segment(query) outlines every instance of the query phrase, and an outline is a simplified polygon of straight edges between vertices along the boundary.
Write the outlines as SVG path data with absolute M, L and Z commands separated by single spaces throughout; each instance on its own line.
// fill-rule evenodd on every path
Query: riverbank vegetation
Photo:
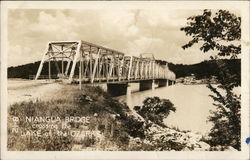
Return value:
M 33 101 L 19 102 L 9 106 L 8 111 L 8 150 L 15 151 L 39 151 L 43 150 L 48 151 L 61 151 L 84 150 L 115 151 L 164 151 L 174 150 L 178 151 L 183 150 L 210 150 L 209 145 L 202 141 L 203 137 L 201 135 L 195 134 L 189 131 L 180 131 L 166 126 L 161 122 L 169 114 L 174 114 L 175 106 L 169 100 L 156 97 L 150 97 L 144 100 L 143 106 L 137 106 L 136 112 L 131 111 L 126 104 L 118 101 L 111 97 L 99 87 L 87 86 L 81 91 L 76 89 L 72 90 L 64 90 L 64 93 L 59 93 L 58 98 L 45 101 L 37 99 Z M 66 121 L 66 117 L 88 117 L 88 123 L 81 121 Z M 46 120 L 41 120 L 41 117 L 50 117 Z M 29 117 L 28 121 L 25 117 Z M 34 117 L 32 121 L 30 117 Z M 60 117 L 53 119 L 53 117 Z M 37 120 L 34 119 L 38 116 Z
M 194 75 L 196 79 L 208 79 L 214 76 L 219 76 L 220 72 L 220 69 L 217 64 L 216 60 L 205 60 L 205 61 L 195 64 L 188 64 L 190 65 L 184 64 L 177 64 L 169 63 L 168 65 L 170 70 L 174 72 L 176 74 L 176 78 L 184 77 L 189 76 L 193 74 Z M 241 60 L 239 59 L 224 59 L 220 61 L 223 61 L 228 66 L 228 70 L 231 75 L 235 75 L 238 80 L 240 81 L 241 74 L 240 69 L 241 71 Z
M 140 134 L 140 131 L 135 127 L 140 127 L 140 122 L 133 116 L 129 114 L 130 112 L 126 104 L 120 103 L 116 100 L 113 99 L 99 87 L 87 87 L 86 85 L 85 89 L 80 92 L 79 90 L 69 93 L 60 98 L 48 101 L 39 100 L 19 103 L 14 104 L 9 107 L 8 114 L 9 112 L 8 121 L 8 146 L 9 150 L 72 150 L 77 144 L 81 144 L 81 148 L 86 148 L 98 143 L 99 143 L 99 149 L 107 150 L 111 147 L 123 149 L 129 141 L 129 136 L 132 136 L 136 134 Z M 22 132 L 15 133 L 13 130 L 14 123 L 13 118 L 18 116 L 19 120 L 17 124 L 19 131 L 36 131 L 41 130 L 43 136 L 20 136 Z M 59 117 L 61 121 L 52 123 L 46 122 L 37 122 L 25 120 L 25 117 L 31 117 Z M 60 127 L 65 123 L 65 117 L 89 117 L 89 122 L 87 125 L 80 122 L 73 121 L 68 123 L 69 128 L 64 128 Z M 68 136 L 73 131 L 79 131 L 82 133 L 86 133 L 90 131 L 95 131 L 94 134 L 87 135 Z M 49 128 L 33 127 L 35 123 L 43 125 L 50 124 L 56 126 L 55 128 Z M 57 134 L 58 130 L 68 134 L 67 136 Z M 45 136 L 47 132 L 49 136 Z
M 204 9 L 203 14 L 190 17 L 186 20 L 188 21 L 187 26 L 181 28 L 187 36 L 191 36 L 192 38 L 188 43 L 182 46 L 184 50 L 198 43 L 201 45 L 200 50 L 205 53 L 212 50 L 217 51 L 217 55 L 211 57 L 218 69 L 218 73 L 216 76 L 218 84 L 217 87 L 210 84 L 208 86 L 212 93 L 211 97 L 213 98 L 216 111 L 211 112 L 211 116 L 207 119 L 214 124 L 209 135 L 211 138 L 207 142 L 213 146 L 219 145 L 228 146 L 232 146 L 238 150 L 241 150 L 241 102 L 240 100 L 241 96 L 233 93 L 233 88 L 241 86 L 240 69 L 235 67 L 236 72 L 230 72 L 231 66 L 227 63 L 225 63 L 225 59 L 236 60 L 241 59 L 237 57 L 241 54 L 241 17 L 237 16 L 237 15 L 226 10 L 221 10 L 213 11 Z
M 207 61 L 196 66 L 192 66 L 190 70 L 181 71 L 182 65 L 176 70 L 177 74 L 188 74 L 192 72 L 195 76 L 208 78 L 212 75 L 216 77 L 219 83 L 215 86 L 208 84 L 216 109 L 207 119 L 213 123 L 213 128 L 208 136 L 204 136 L 187 131 L 181 131 L 177 129 L 170 128 L 163 123 L 163 119 L 176 110 L 175 106 L 167 99 L 162 99 L 158 97 L 149 97 L 145 99 L 142 106 L 136 106 L 133 111 L 125 104 L 114 99 L 99 87 L 86 86 L 80 91 L 76 89 L 62 90 L 60 94 L 57 98 L 45 101 L 40 99 L 12 104 L 8 108 L 8 150 L 13 151 L 39 151 L 43 150 L 48 151 L 96 150 L 103 151 L 188 151 L 192 150 L 197 151 L 226 150 L 241 150 L 240 138 L 241 128 L 240 113 L 241 109 L 240 96 L 233 93 L 234 87 L 240 86 L 240 59 L 236 58 L 241 52 L 241 45 L 226 45 L 226 43 L 218 43 L 222 41 L 232 42 L 241 40 L 240 18 L 230 12 L 223 10 L 213 13 L 208 10 L 204 10 L 204 14 L 191 17 L 187 20 L 191 21 L 187 27 L 180 28 L 189 36 L 192 36 L 192 40 L 182 47 L 186 49 L 199 42 L 203 42 L 200 50 L 206 53 L 210 50 L 218 50 L 218 57 L 212 57 L 212 61 Z M 8 68 L 8 78 L 28 78 L 37 71 L 39 62 L 31 64 Z M 231 59 L 219 59 L 226 56 Z M 223 90 L 225 94 L 221 93 L 219 89 Z M 42 72 L 47 72 L 46 67 Z M 35 120 L 29 120 L 31 116 Z M 54 122 L 50 119 L 56 119 Z

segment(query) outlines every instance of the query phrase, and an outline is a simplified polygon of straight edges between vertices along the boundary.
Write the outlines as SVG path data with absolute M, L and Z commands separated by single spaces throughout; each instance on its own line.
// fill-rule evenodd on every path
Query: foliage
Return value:
M 213 99 L 215 103 L 214 102 L 214 106 L 216 106 L 216 111 L 211 111 L 212 115 L 209 117 L 209 121 L 213 122 L 214 125 L 209 135 L 212 137 L 209 142 L 212 146 L 219 145 L 231 146 L 237 149 L 240 149 L 241 133 L 241 113 L 240 115 L 241 107 L 240 100 L 241 96 L 239 94 L 239 96 L 233 93 L 232 89 L 236 86 L 238 86 L 237 81 L 231 83 L 232 79 L 231 81 L 233 75 L 228 74 L 226 68 L 227 66 L 222 63 L 221 65 L 218 60 L 218 65 L 222 68 L 220 74 L 221 72 L 221 78 L 218 78 L 220 84 L 217 89 L 217 88 L 209 84 L 208 87 L 213 93 L 215 95 L 210 95 Z M 218 89 L 224 90 L 227 93 L 224 95 L 222 94 Z
M 176 142 L 172 140 L 162 141 L 164 140 L 159 139 L 156 141 L 156 145 L 153 147 L 158 148 L 159 148 L 160 151 L 168 150 L 168 151 L 172 150 L 179 151 L 183 150 L 185 148 L 185 144 L 183 144 Z
M 187 36 L 191 36 L 193 39 L 183 46 L 183 50 L 192 46 L 196 43 L 202 42 L 202 45 L 199 49 L 205 53 L 206 51 L 217 49 L 218 51 L 218 56 L 230 56 L 235 59 L 241 52 L 241 47 L 240 43 L 238 44 L 233 44 L 232 41 L 240 41 L 241 37 L 241 18 L 225 10 L 220 10 L 213 15 L 210 10 L 204 10 L 202 15 L 193 16 L 188 18 L 189 21 L 186 27 L 182 27 L 181 30 L 185 32 Z M 227 42 L 231 43 L 227 45 Z
M 89 147 L 95 144 L 96 139 L 95 139 L 94 135 L 88 136 L 90 135 L 86 136 L 85 136 L 83 140 L 83 146 L 85 147 Z
M 47 117 L 53 116 L 57 117 L 57 116 L 61 118 L 67 116 L 66 112 L 71 111 L 64 108 L 70 108 L 68 101 L 64 100 L 58 100 L 45 102 L 36 100 L 38 101 L 33 102 L 33 101 L 17 103 L 10 106 L 8 111 L 9 115 L 8 122 L 8 149 L 13 150 L 52 150 L 56 151 L 60 150 L 66 151 L 71 150 L 72 146 L 72 137 L 67 137 L 62 135 L 58 135 L 52 134 L 48 136 L 20 136 L 20 131 L 26 132 L 27 131 L 36 131 L 41 130 L 42 135 L 51 131 L 54 131 L 54 129 L 33 127 L 34 122 L 25 121 L 25 117 L 40 117 L 40 116 L 44 117 L 49 116 Z M 10 127 L 14 125 L 13 124 L 12 119 L 14 117 L 18 117 L 20 121 L 18 125 L 19 133 L 12 132 Z M 36 123 L 39 125 L 45 125 L 42 123 Z M 54 125 L 60 125 L 58 122 Z
M 134 151 L 170 151 L 172 150 L 177 151 L 181 151 L 187 146 L 184 144 L 176 142 L 173 140 L 166 140 L 158 139 L 154 141 L 152 140 L 147 143 L 139 142 L 138 142 L 135 144 L 131 144 L 130 148 Z
M 219 77 L 220 68 L 218 68 L 217 62 L 214 60 L 208 60 L 210 61 L 205 60 L 205 61 L 195 64 L 188 64 L 190 65 L 184 64 L 177 64 L 169 63 L 168 65 L 169 69 L 173 71 L 176 75 L 176 78 L 184 77 L 189 76 L 192 74 L 194 74 L 197 80 L 198 79 L 203 79 L 210 78 L 213 76 Z M 226 64 L 227 64 L 229 72 L 231 75 L 235 75 L 236 81 L 239 81 L 240 84 L 241 72 L 239 72 L 241 67 L 241 63 L 240 59 L 223 59 L 222 61 Z
M 176 112 L 176 109 L 172 103 L 167 99 L 161 99 L 158 97 L 147 97 L 143 102 L 143 103 L 142 107 L 137 108 L 139 107 L 137 105 L 136 109 L 137 113 L 141 115 L 147 121 L 149 120 L 159 125 L 163 125 L 163 120 L 169 115 L 170 111 Z
M 134 137 L 145 138 L 145 134 L 144 132 L 145 130 L 143 126 L 144 124 L 144 122 L 137 120 L 132 116 L 126 116 L 128 117 L 124 120 L 124 124 L 126 129 L 130 136 Z
M 110 147 L 115 146 L 110 150 L 126 150 L 129 143 L 129 137 L 138 137 L 143 138 L 144 137 L 143 123 L 129 113 L 129 109 L 127 105 L 112 98 L 99 87 L 87 86 L 81 92 L 77 90 L 72 94 L 67 94 L 67 98 L 61 97 L 47 101 L 38 100 L 25 102 L 20 102 L 9 106 L 8 111 L 8 149 L 13 151 L 28 150 L 47 150 L 52 151 L 56 150 L 65 151 L 72 150 L 74 144 L 80 144 L 84 147 L 90 147 L 99 144 L 105 150 L 110 149 Z M 87 124 L 87 130 L 99 130 L 102 135 L 105 139 L 106 143 L 100 142 L 98 138 L 94 136 L 84 137 L 84 139 L 80 139 L 76 137 L 55 134 L 57 130 L 52 129 L 53 133 L 51 136 L 44 136 L 40 137 L 34 136 L 20 136 L 20 133 L 12 132 L 13 122 L 13 117 L 18 117 L 20 120 L 18 124 L 18 128 L 23 131 L 29 131 L 38 130 L 41 128 L 35 128 L 31 125 L 35 122 L 24 121 L 26 116 L 41 117 L 59 117 L 62 121 L 55 124 L 60 126 L 64 121 L 65 117 L 70 116 L 78 117 L 89 116 L 90 118 L 89 124 Z M 58 130 L 66 133 L 72 130 L 82 131 L 83 124 L 80 122 L 69 122 L 70 127 L 63 130 Z M 46 133 L 51 131 L 50 127 L 42 129 L 42 133 Z M 40 122 L 37 124 L 48 124 Z
M 240 86 L 240 80 L 237 74 L 233 74 L 229 72 L 229 66 L 224 62 L 216 57 L 210 57 L 215 60 L 217 66 L 220 70 L 218 73 L 217 79 L 219 83 L 218 87 L 210 85 L 209 83 L 208 88 L 212 91 L 214 95 L 210 95 L 214 101 L 214 106 L 216 106 L 216 111 L 212 111 L 212 115 L 209 117 L 209 121 L 213 122 L 213 127 L 211 130 L 210 135 L 212 138 L 208 141 L 212 146 L 220 145 L 232 146 L 239 150 L 240 150 L 241 125 L 240 116 L 241 105 L 240 104 L 240 97 L 233 93 L 233 89 L 238 86 Z M 206 52 L 216 49 L 218 50 L 218 56 L 228 56 L 232 59 L 236 58 L 241 52 L 241 45 L 236 45 L 241 38 L 241 18 L 225 10 L 220 10 L 213 15 L 210 10 L 204 10 L 202 15 L 193 16 L 189 18 L 188 26 L 181 28 L 188 36 L 192 36 L 192 40 L 182 47 L 184 49 L 188 48 L 201 41 L 202 45 L 200 48 L 201 51 Z

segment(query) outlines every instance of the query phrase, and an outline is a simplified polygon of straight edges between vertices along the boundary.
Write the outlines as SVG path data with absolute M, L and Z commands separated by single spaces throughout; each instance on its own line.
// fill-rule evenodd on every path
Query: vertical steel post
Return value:
M 61 65 L 61 73 L 63 77 L 64 71 L 64 65 L 63 52 L 63 45 L 61 45 L 61 52 L 62 56 Z
M 114 59 L 115 58 L 111 57 L 109 66 L 109 70 L 108 73 L 109 71 L 107 80 L 111 79 L 109 78 L 112 77 L 112 73 L 114 65 Z
M 144 64 L 143 59 L 141 63 L 141 68 L 139 69 L 141 69 L 140 73 L 141 71 L 140 75 L 141 77 L 139 78 L 143 79 L 143 70 Z
M 82 88 L 82 57 L 80 53 L 80 57 L 79 70 L 79 87 L 81 91 Z
M 155 76 L 155 74 L 154 76 L 155 72 L 155 61 L 152 61 L 152 77 L 154 80 Z
M 129 68 L 128 75 L 127 79 L 130 80 L 130 76 L 132 68 L 133 58 L 131 55 L 130 59 Z
M 93 69 L 93 73 L 91 77 L 91 83 L 95 82 L 94 81 L 95 76 L 97 68 L 99 57 L 101 49 L 98 49 L 97 57 L 95 59 L 94 68 Z
M 118 77 L 118 81 L 120 81 L 122 77 L 124 64 L 124 56 L 123 56 L 121 61 L 118 74 L 119 76 Z
M 93 57 L 92 54 L 92 49 L 90 45 L 89 61 L 90 61 L 90 73 L 89 71 L 90 76 L 90 80 L 91 80 L 92 74 L 92 67 L 93 69 L 92 62 Z
M 99 83 L 101 81 L 103 77 L 101 72 L 103 68 L 103 74 L 105 74 L 104 71 L 105 67 L 103 67 L 103 62 L 104 58 L 102 57 L 100 58 L 99 59 L 99 69 L 98 73 L 99 79 Z
M 139 68 L 139 59 L 137 59 L 135 70 L 134 76 L 136 81 L 137 77 Z
M 51 66 L 50 53 L 49 55 L 48 66 L 48 70 L 49 74 L 48 72 L 49 76 L 49 81 L 51 78 Z

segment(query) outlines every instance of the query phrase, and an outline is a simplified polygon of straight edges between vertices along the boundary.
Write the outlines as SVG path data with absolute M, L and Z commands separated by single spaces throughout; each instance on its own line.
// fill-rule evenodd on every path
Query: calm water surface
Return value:
M 142 105 L 142 101 L 147 97 L 157 96 L 161 98 L 165 98 L 170 100 L 176 108 L 176 112 L 171 112 L 169 116 L 163 121 L 169 126 L 173 126 L 177 127 L 182 130 L 190 130 L 194 132 L 198 132 L 204 134 L 210 130 L 212 126 L 211 122 L 207 122 L 207 119 L 210 114 L 209 110 L 216 108 L 212 105 L 213 101 L 208 95 L 211 94 L 210 90 L 204 85 L 189 85 L 178 84 L 166 87 L 158 88 L 154 90 L 149 90 L 138 92 L 132 93 L 129 95 L 124 95 L 116 98 L 125 102 L 132 108 L 137 105 Z M 133 90 L 138 87 L 138 84 L 131 84 L 132 91 Z

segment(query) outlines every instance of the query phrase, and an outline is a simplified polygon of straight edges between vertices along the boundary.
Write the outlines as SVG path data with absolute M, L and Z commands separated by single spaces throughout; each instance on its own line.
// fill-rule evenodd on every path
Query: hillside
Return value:
M 188 76 L 192 74 L 194 74 L 195 75 L 197 79 L 208 78 L 211 76 L 216 76 L 218 73 L 219 69 L 216 64 L 215 61 L 211 60 L 209 61 L 205 61 L 195 64 L 188 65 L 182 64 L 177 64 L 169 63 L 169 69 L 173 71 L 176 75 L 176 78 Z M 8 78 L 19 78 L 28 79 L 30 74 L 31 75 L 35 75 L 39 66 L 40 62 L 41 61 L 37 61 L 37 62 L 27 64 L 8 68 Z M 228 65 L 230 71 L 232 75 L 237 75 L 238 79 L 240 79 L 241 75 L 241 63 L 240 59 L 233 59 L 231 60 L 224 60 Z M 48 74 L 48 64 L 46 63 L 45 62 L 41 75 Z M 56 67 L 51 67 L 51 74 L 57 74 Z M 61 62 L 58 62 L 58 65 L 61 66 Z M 51 66 L 55 65 L 52 62 Z M 64 65 L 65 65 L 66 68 L 66 62 Z M 78 70 L 75 71 L 78 72 Z
M 36 75 L 38 69 L 40 64 L 40 61 L 36 61 L 38 62 L 30 63 L 23 65 L 12 67 L 8 67 L 8 78 L 16 78 L 29 79 L 29 75 Z M 48 62 L 45 62 L 42 70 L 41 75 L 48 75 Z M 52 75 L 57 73 L 56 68 L 54 63 L 52 61 L 51 64 L 51 73 Z M 61 66 L 61 62 L 58 62 L 58 65 Z M 64 66 L 66 69 L 66 63 L 65 61 Z M 77 70 L 76 71 L 77 73 Z
M 195 64 L 188 65 L 182 64 L 177 64 L 169 63 L 169 69 L 173 71 L 176 75 L 176 78 L 184 77 L 189 76 L 192 74 L 194 74 L 197 79 L 207 78 L 218 75 L 219 69 L 217 65 L 215 60 L 208 60 L 210 61 L 205 61 Z M 223 60 L 227 65 L 231 75 L 237 75 L 238 79 L 240 79 L 241 75 L 241 60 L 239 59 L 227 59 Z

